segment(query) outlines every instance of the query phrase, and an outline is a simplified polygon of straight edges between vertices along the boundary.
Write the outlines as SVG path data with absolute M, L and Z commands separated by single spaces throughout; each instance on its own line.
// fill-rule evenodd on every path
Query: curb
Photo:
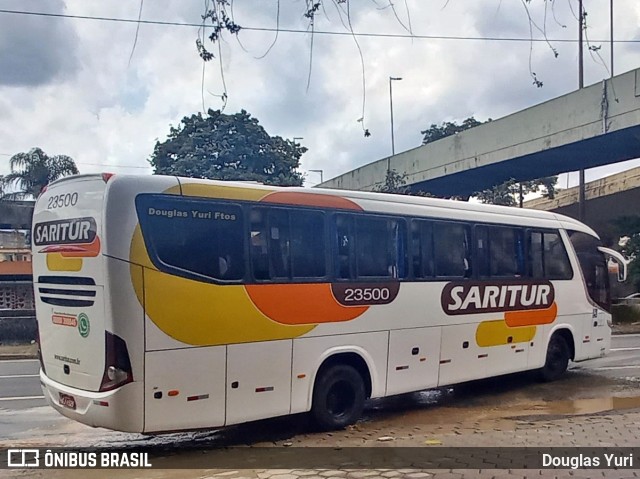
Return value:
M 5 360 L 9 360 L 38 359 L 38 349 L 37 345 L 29 342 L 24 343 L 18 343 L 0 344 L 0 361 Z
M 37 355 L 7 354 L 0 354 L 0 361 L 7 360 L 22 360 L 31 359 L 36 360 L 38 359 Z

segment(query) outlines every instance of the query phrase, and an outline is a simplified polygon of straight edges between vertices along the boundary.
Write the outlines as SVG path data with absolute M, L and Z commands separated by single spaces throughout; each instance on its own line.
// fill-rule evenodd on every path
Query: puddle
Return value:
M 624 397 L 604 397 L 549 401 L 538 401 L 522 398 L 513 402 L 507 402 L 497 401 L 496 405 L 490 407 L 484 406 L 440 405 L 438 400 L 434 404 L 421 409 L 410 409 L 403 412 L 399 410 L 381 417 L 372 417 L 368 420 L 382 421 L 382 424 L 396 427 L 428 425 L 475 424 L 488 421 L 515 420 L 535 416 L 567 416 L 593 414 L 610 411 L 635 409 L 640 408 L 640 396 L 626 396 Z
M 602 412 L 640 408 L 640 396 L 635 396 L 631 397 L 606 397 L 557 401 L 546 403 L 540 409 L 536 408 L 535 411 L 538 414 L 555 415 L 572 415 L 593 414 Z

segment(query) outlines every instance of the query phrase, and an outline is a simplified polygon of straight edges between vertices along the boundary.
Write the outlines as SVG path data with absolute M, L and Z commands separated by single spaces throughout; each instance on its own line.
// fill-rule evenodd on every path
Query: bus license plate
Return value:
M 76 402 L 74 397 L 70 395 L 63 393 L 59 393 L 59 403 L 63 406 L 70 409 L 75 410 L 76 408 Z

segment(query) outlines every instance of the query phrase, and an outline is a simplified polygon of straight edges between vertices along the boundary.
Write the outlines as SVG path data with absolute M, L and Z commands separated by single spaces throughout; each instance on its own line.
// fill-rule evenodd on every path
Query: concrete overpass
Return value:
M 407 181 L 413 190 L 423 190 L 439 196 L 468 195 L 512 178 L 522 181 L 609 164 L 640 157 L 640 69 L 636 69 L 582 89 L 466 131 L 366 165 L 327 181 L 318 186 L 342 189 L 370 190 L 384 181 L 388 167 L 406 175 Z
M 613 245 L 618 239 L 612 221 L 622 216 L 640 215 L 640 167 L 626 171 L 590 182 L 585 185 L 586 213 L 584 221 L 598 232 L 606 244 Z M 558 191 L 554 199 L 539 198 L 525 202 L 523 207 L 552 211 L 576 218 L 578 217 L 578 187 Z

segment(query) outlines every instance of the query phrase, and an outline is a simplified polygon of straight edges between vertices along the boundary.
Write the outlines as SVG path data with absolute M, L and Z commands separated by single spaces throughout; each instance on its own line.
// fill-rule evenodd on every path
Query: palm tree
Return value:
M 12 156 L 10 160 L 11 172 L 5 176 L 0 178 L 0 199 L 16 200 L 31 196 L 37 198 L 45 186 L 58 178 L 79 173 L 73 159 L 65 155 L 48 156 L 41 148 L 36 147 L 31 149 L 28 153 L 18 153 Z

